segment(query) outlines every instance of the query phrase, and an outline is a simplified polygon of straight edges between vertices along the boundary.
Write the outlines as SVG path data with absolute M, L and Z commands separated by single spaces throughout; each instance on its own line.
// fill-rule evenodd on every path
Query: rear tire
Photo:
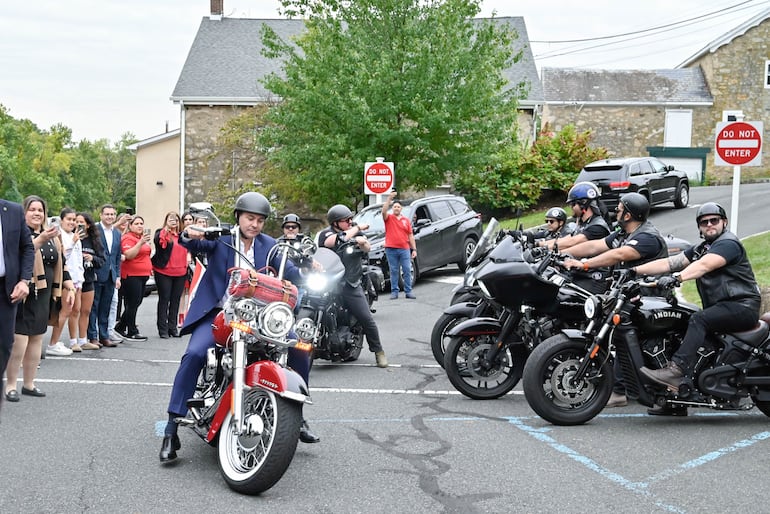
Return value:
M 244 393 L 244 424 L 248 426 L 250 417 L 255 416 L 259 419 L 252 420 L 255 426 L 263 425 L 261 434 L 248 434 L 240 435 L 236 433 L 231 412 L 225 417 L 218 438 L 218 459 L 220 471 L 228 486 L 239 493 L 253 495 L 258 494 L 271 488 L 284 474 L 291 462 L 296 450 L 302 418 L 301 405 L 284 399 L 263 389 L 256 388 Z
M 675 195 L 674 204 L 676 209 L 680 209 L 684 208 L 688 205 L 689 201 L 689 188 L 687 184 L 682 183 L 677 187 Z
M 600 354 L 589 368 L 585 377 L 578 384 L 572 384 L 571 380 L 584 357 L 587 349 L 584 342 L 572 340 L 563 334 L 558 334 L 542 342 L 534 349 L 525 366 L 523 376 L 523 387 L 526 398 L 530 406 L 540 417 L 553 424 L 566 426 L 582 424 L 592 419 L 602 411 L 611 395 L 613 382 L 613 370 L 610 360 L 604 355 Z

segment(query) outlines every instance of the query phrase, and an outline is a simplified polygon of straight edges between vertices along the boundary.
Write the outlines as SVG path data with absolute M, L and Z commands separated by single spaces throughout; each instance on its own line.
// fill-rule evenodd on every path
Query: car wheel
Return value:
M 463 253 L 461 257 L 461 260 L 456 263 L 460 271 L 464 272 L 466 269 L 468 264 L 468 260 L 476 246 L 477 242 L 473 237 L 467 237 L 463 244 Z
M 674 204 L 675 208 L 680 209 L 684 208 L 688 205 L 689 201 L 689 189 L 688 185 L 684 183 L 680 183 L 676 191 L 676 195 L 674 200 Z

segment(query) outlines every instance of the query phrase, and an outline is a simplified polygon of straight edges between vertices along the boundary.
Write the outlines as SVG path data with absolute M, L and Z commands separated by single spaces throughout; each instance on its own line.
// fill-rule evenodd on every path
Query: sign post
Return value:
M 716 146 L 715 165 L 720 166 L 733 166 L 733 180 L 731 214 L 729 220 L 732 232 L 737 235 L 738 225 L 739 190 L 741 177 L 741 166 L 761 166 L 763 122 L 745 122 L 741 120 L 734 122 L 721 122 L 717 124 L 715 146 Z
M 365 194 L 370 195 L 376 195 L 376 203 L 382 203 L 382 194 L 387 193 L 391 190 L 394 183 L 394 162 L 384 162 L 384 157 L 377 157 L 375 162 L 366 162 L 364 168 L 364 182 Z

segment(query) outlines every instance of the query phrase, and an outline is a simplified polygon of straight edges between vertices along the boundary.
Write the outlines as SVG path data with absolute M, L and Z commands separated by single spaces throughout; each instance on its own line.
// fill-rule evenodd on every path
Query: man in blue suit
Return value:
M 198 377 L 204 365 L 208 349 L 215 345 L 211 326 L 217 313 L 221 310 L 226 292 L 229 277 L 227 270 L 236 265 L 236 251 L 222 243 L 203 239 L 203 233 L 187 229 L 180 237 L 180 244 L 194 254 L 201 253 L 206 254 L 208 264 L 187 312 L 181 334 L 192 334 L 176 374 L 167 411 L 169 416 L 159 457 L 162 463 L 176 459 L 180 445 L 175 418 L 184 417 L 188 411 L 187 400 L 193 397 Z M 236 221 L 237 236 L 224 236 L 221 241 L 232 245 L 240 245 L 239 249 L 258 270 L 268 264 L 277 270 L 280 266 L 280 256 L 276 254 L 271 262 L 267 262 L 268 253 L 276 244 L 275 239 L 261 232 L 271 211 L 270 202 L 262 195 L 255 192 L 246 192 L 237 199 L 234 210 Z M 289 352 L 289 366 L 307 382 L 310 368 L 310 353 L 292 349 Z M 300 433 L 300 440 L 307 443 L 319 442 L 319 438 L 310 432 L 304 420 Z M 289 261 L 285 269 L 285 277 L 295 283 L 300 276 L 299 270 Z
M 89 320 L 88 335 L 90 342 L 105 347 L 118 346 L 110 340 L 110 328 L 108 323 L 110 307 L 115 289 L 120 288 L 121 246 L 121 232 L 114 228 L 117 214 L 114 206 L 106 203 L 101 209 L 100 218 L 102 222 L 95 224 L 104 250 L 105 263 L 95 270 L 96 275 L 94 301 Z
M 14 340 L 16 310 L 18 305 L 25 300 L 29 293 L 29 283 L 32 279 L 34 258 L 34 248 L 30 232 L 26 223 L 23 208 L 19 204 L 0 199 L 0 245 L 3 249 L 0 253 L 0 378 L 4 374 L 11 352 Z M 0 395 L 1 402 L 4 395 Z

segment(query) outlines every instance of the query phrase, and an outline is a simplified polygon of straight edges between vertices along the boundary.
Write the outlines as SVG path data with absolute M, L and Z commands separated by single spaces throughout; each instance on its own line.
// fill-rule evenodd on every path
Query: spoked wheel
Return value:
M 504 395 L 512 390 L 521 379 L 523 367 L 526 360 L 526 351 L 523 347 L 508 348 L 498 353 L 493 363 L 487 365 L 484 360 L 496 341 L 494 336 L 485 335 L 476 337 L 459 336 L 451 339 L 447 346 L 444 361 L 444 366 L 448 377 L 453 386 L 464 395 L 470 398 L 479 400 L 494 399 Z
M 245 393 L 243 404 L 243 425 L 241 434 L 237 434 L 231 413 L 225 417 L 218 440 L 218 458 L 221 474 L 230 488 L 242 494 L 258 494 L 270 488 L 282 477 L 292 460 L 296 449 L 302 417 L 300 405 L 277 396 L 273 393 L 258 388 Z
M 446 348 L 451 338 L 446 333 L 459 323 L 470 318 L 466 316 L 457 314 L 442 314 L 438 319 L 434 325 L 431 334 L 431 350 L 436 361 L 444 368 L 444 359 Z
M 599 355 L 594 359 L 595 363 L 590 365 L 585 377 L 576 381 L 574 377 L 586 353 L 586 345 L 580 341 L 573 341 L 561 333 L 545 340 L 533 350 L 525 366 L 523 387 L 526 399 L 534 411 L 545 420 L 557 425 L 575 425 L 584 423 L 595 417 L 605 406 L 612 392 L 613 376 L 611 363 L 605 356 Z

